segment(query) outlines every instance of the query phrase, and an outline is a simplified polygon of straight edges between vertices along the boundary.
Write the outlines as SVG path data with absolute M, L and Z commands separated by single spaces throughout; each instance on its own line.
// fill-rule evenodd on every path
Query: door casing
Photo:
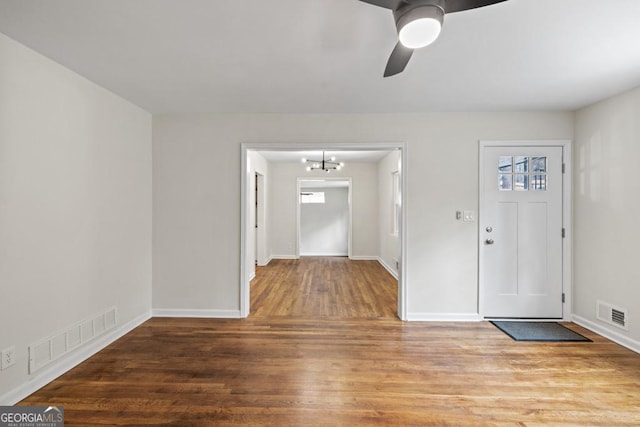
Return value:
M 572 314 L 572 208 L 572 144 L 570 140 L 527 140 L 517 141 L 511 140 L 499 141 L 480 140 L 479 145 L 479 161 L 478 165 L 479 187 L 479 212 L 477 225 L 478 261 L 478 269 L 483 263 L 481 246 L 483 243 L 481 225 L 483 220 L 482 215 L 484 208 L 484 176 L 483 172 L 484 156 L 484 147 L 561 147 L 563 151 L 563 163 L 564 167 L 562 195 L 562 220 L 565 231 L 562 248 L 562 285 L 565 298 L 563 310 L 563 320 L 567 321 L 571 320 Z M 484 289 L 480 274 L 478 272 L 478 311 L 480 318 L 486 318 L 482 300 Z
M 391 150 L 399 150 L 402 168 L 401 179 L 401 194 L 407 194 L 408 178 L 408 155 L 406 142 L 360 142 L 358 143 L 241 143 L 240 212 L 240 293 L 239 297 L 240 317 L 244 318 L 248 317 L 250 310 L 250 283 L 246 265 L 251 256 L 246 251 L 250 247 L 249 236 L 249 228 L 251 221 L 248 208 L 249 200 L 248 195 L 249 183 L 251 179 L 248 164 L 248 151 L 271 151 L 275 150 L 286 151 L 320 151 L 324 150 L 333 151 L 345 150 L 350 151 Z M 401 211 L 400 244 L 400 265 L 398 277 L 398 288 L 397 313 L 399 318 L 404 321 L 408 320 L 408 288 L 406 279 L 407 265 L 407 199 L 404 197 Z

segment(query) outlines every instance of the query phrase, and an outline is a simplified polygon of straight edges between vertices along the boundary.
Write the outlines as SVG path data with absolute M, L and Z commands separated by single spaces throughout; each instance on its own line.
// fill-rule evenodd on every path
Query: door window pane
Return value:
M 515 172 L 518 173 L 526 173 L 529 171 L 528 164 L 528 157 L 519 156 L 515 156 Z
M 512 189 L 512 179 L 513 175 L 511 174 L 500 174 L 499 177 L 499 190 L 502 191 L 511 191 Z
M 546 157 L 532 157 L 531 160 L 531 168 L 533 173 L 545 173 L 547 172 L 546 167 Z
M 499 164 L 498 168 L 500 173 L 510 173 L 514 170 L 512 170 L 512 165 L 513 157 L 511 156 L 500 156 L 499 160 Z
M 525 174 L 516 174 L 515 177 L 515 181 L 514 186 L 516 191 L 526 191 L 528 190 L 528 186 L 529 176 Z
M 546 184 L 547 176 L 545 175 L 532 175 L 531 184 L 531 189 L 534 190 L 539 190 L 543 191 L 546 190 Z

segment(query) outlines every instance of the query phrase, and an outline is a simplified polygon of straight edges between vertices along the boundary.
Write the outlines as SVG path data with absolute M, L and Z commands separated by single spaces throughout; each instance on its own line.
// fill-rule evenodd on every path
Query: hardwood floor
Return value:
M 325 425 L 567 425 L 640 426 L 640 356 L 577 326 L 568 326 L 592 339 L 593 343 L 517 343 L 488 323 L 404 323 L 394 318 L 390 286 L 382 286 L 390 305 L 383 309 L 373 302 L 343 301 L 339 309 L 327 306 L 343 297 L 379 291 L 346 290 L 340 275 L 318 267 L 304 272 L 304 263 L 284 261 L 259 270 L 254 295 L 255 314 L 246 319 L 152 319 L 25 400 L 22 404 L 65 405 L 66 425 L 166 425 L 171 426 L 250 425 L 298 426 Z M 296 274 L 311 282 L 278 297 L 267 290 L 269 281 L 273 286 L 293 285 Z M 355 275 L 377 268 L 373 265 L 346 262 L 335 269 Z M 300 270 L 277 272 L 290 263 Z M 364 285 L 369 279 L 353 279 L 352 283 Z M 322 265 L 336 260 L 317 260 Z
M 271 317 L 276 316 L 318 318 L 397 318 L 397 281 L 376 261 L 352 261 L 345 257 L 305 257 L 295 260 L 272 260 L 267 267 L 256 267 L 256 276 L 251 283 L 251 312 L 253 317 Z

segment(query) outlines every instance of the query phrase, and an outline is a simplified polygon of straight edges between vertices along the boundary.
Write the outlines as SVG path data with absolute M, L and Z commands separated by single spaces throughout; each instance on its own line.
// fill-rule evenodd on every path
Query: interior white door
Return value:
M 481 169 L 482 179 L 482 193 L 479 234 L 480 244 L 480 284 L 481 312 L 484 317 L 495 318 L 563 318 L 562 253 L 563 235 L 562 226 L 563 177 L 562 172 L 562 147 L 556 146 L 484 146 Z

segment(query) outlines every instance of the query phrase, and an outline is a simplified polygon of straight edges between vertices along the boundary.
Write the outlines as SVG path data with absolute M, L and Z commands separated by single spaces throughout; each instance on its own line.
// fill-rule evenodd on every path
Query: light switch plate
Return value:
M 471 210 L 467 210 L 463 211 L 463 221 L 466 222 L 474 222 L 475 220 L 475 211 Z

